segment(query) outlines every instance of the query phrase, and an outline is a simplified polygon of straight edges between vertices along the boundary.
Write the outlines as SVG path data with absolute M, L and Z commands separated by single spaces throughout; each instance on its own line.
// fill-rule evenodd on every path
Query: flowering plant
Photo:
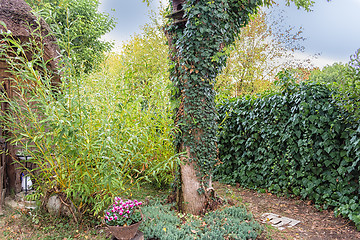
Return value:
M 115 197 L 114 202 L 114 204 L 109 207 L 105 212 L 105 223 L 110 226 L 128 226 L 132 224 L 136 223 L 140 221 L 142 217 L 140 211 L 140 207 L 143 203 L 136 200 L 132 201 L 133 200 L 124 201 L 120 198 L 119 197 Z

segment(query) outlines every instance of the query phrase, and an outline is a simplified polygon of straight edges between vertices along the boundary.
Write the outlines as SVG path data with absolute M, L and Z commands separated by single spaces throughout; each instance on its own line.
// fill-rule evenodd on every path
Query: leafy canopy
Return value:
M 98 12 L 99 0 L 26 0 L 32 8 L 38 11 L 49 25 L 54 32 L 60 47 L 69 58 L 77 70 L 82 69 L 86 72 L 89 72 L 100 64 L 103 59 L 105 51 L 109 51 L 112 47 L 112 43 L 104 41 L 100 39 L 103 35 L 111 31 L 115 25 L 115 21 L 108 14 Z

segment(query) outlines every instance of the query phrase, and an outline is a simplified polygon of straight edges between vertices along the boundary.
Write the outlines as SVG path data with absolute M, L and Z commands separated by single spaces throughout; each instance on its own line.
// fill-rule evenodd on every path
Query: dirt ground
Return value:
M 233 186 L 215 183 L 215 187 L 219 195 L 231 199 L 236 202 L 244 204 L 247 208 L 254 216 L 257 221 L 261 222 L 261 216 L 265 213 L 271 213 L 301 221 L 300 223 L 293 227 L 285 229 L 281 231 L 273 227 L 268 224 L 264 224 L 265 230 L 263 234 L 258 238 L 259 240 L 268 239 L 278 240 L 289 239 L 320 240 L 351 240 L 360 239 L 360 232 L 357 231 L 353 223 L 343 218 L 334 216 L 334 212 L 329 210 L 319 211 L 310 202 L 306 202 L 299 199 L 294 199 L 281 197 L 268 193 L 262 193 Z
M 327 210 L 319 212 L 311 203 L 297 199 L 286 198 L 267 193 L 262 193 L 233 186 L 218 183 L 214 183 L 217 194 L 224 199 L 229 199 L 229 203 L 234 204 L 243 204 L 254 216 L 257 221 L 261 222 L 261 216 L 265 213 L 271 213 L 301 221 L 300 223 L 293 227 L 282 230 L 281 231 L 267 223 L 262 224 L 264 227 L 264 231 L 258 240 L 343 240 L 351 240 L 360 239 L 360 234 L 349 220 L 339 217 L 335 217 L 333 211 Z M 41 240 L 47 239 L 52 240 L 88 239 L 90 240 L 111 239 L 108 235 L 104 234 L 104 229 L 87 229 L 87 227 L 75 226 L 70 222 L 66 220 L 57 219 L 50 221 L 50 218 L 45 218 L 39 215 L 30 217 L 21 211 L 7 210 L 4 216 L 0 216 L 0 239 Z M 166 197 L 164 193 L 160 196 Z

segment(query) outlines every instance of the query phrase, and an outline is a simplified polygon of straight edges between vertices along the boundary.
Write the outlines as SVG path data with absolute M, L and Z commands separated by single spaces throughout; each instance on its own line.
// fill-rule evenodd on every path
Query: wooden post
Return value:
M 6 190 L 4 189 L 5 179 L 5 151 L 4 153 L 5 147 L 5 142 L 1 142 L 3 143 L 0 143 L 0 151 L 2 151 L 2 153 L 0 155 L 0 215 L 2 215 L 3 214 L 2 207 L 4 203 L 5 193 Z
M 0 215 L 2 215 L 2 207 L 4 203 L 5 198 L 6 186 L 6 171 L 5 173 L 6 167 L 5 161 L 6 159 L 6 145 L 4 137 L 4 132 L 2 127 L 0 127 L 0 179 Z M 0 61 L 0 81 L 1 85 L 0 87 L 0 91 L 4 92 L 5 90 L 4 86 L 5 84 L 5 74 L 6 65 L 5 63 Z M 0 115 L 1 113 L 2 115 L 6 108 L 6 104 L 5 103 L 1 103 L 1 110 Z

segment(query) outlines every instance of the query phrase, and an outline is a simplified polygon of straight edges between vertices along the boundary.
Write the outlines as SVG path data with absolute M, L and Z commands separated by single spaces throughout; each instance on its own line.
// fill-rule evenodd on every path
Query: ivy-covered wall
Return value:
M 351 219 L 359 226 L 360 222 L 359 182 L 360 172 L 360 121 L 350 112 L 345 109 L 339 99 L 332 97 L 339 94 L 323 85 L 313 82 L 297 84 L 290 81 L 286 81 L 281 91 L 274 93 L 269 93 L 259 98 L 244 97 L 223 102 L 218 109 L 222 123 L 220 130 L 219 143 L 220 158 L 223 163 L 218 168 L 216 172 L 217 177 L 229 183 L 239 183 L 243 186 L 255 189 L 264 188 L 272 192 L 296 195 L 312 200 L 320 208 L 334 207 L 336 211 Z M 290 80 L 288 75 L 284 75 L 282 80 Z

